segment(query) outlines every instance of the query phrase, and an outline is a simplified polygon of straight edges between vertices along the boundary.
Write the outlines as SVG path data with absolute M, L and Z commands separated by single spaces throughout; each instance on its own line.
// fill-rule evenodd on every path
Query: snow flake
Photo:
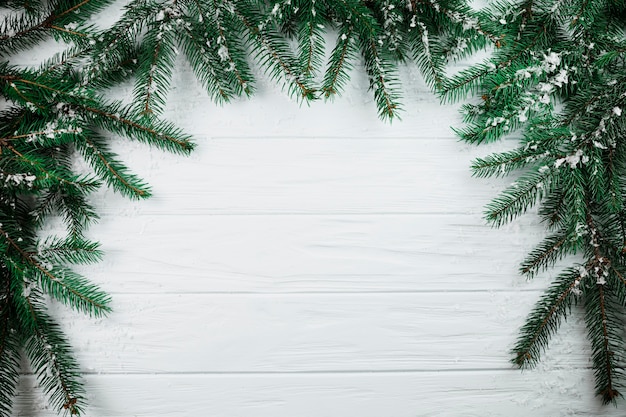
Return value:
M 612 109 L 613 114 L 615 114 L 617 116 L 621 116 L 622 112 L 621 108 L 617 106 Z
M 589 161 L 589 157 L 583 154 L 582 149 L 577 149 L 575 153 L 569 155 L 563 158 L 560 158 L 555 161 L 555 168 L 558 168 L 565 163 L 569 164 L 570 168 L 574 169 L 582 160 L 583 165 L 584 164 Z
M 553 91 L 554 90 L 554 86 L 552 84 L 548 83 L 539 83 L 539 87 L 541 92 L 545 92 L 549 93 Z
M 55 137 L 55 131 L 59 128 L 54 123 L 50 122 L 48 122 L 44 131 L 43 132 L 43 133 L 46 137 L 51 139 Z
M 586 225 L 582 223 L 577 223 L 575 230 L 576 238 L 581 237 L 587 234 L 588 234 L 588 229 Z M 580 266 L 579 271 L 580 274 L 583 278 L 587 276 L 588 274 L 587 270 L 582 266 Z
M 464 19 L 462 25 L 464 30 L 476 29 L 478 26 L 478 20 L 476 19 L 470 18 L 466 18 L 468 19 Z
M 218 56 L 219 56 L 221 61 L 225 61 L 229 60 L 229 51 L 226 45 L 222 44 L 218 50 Z
M 508 122 L 507 121 L 504 117 L 496 117 L 492 118 L 488 118 L 486 122 L 485 127 L 493 126 L 494 127 L 502 123 Z
M 606 125 L 605 120 L 608 118 L 606 117 L 601 119 L 598 125 L 598 127 L 593 133 L 595 137 L 599 137 L 604 132 L 606 132 Z
M 559 66 L 561 62 L 561 55 L 554 52 L 550 52 L 548 55 L 544 55 L 543 66 L 546 71 L 550 73 L 555 71 L 558 66 Z
M 421 22 L 417 22 L 420 27 L 422 33 L 421 35 L 421 39 L 424 47 L 424 51 L 425 55 L 429 56 L 430 54 L 429 43 L 428 34 L 428 30 L 426 26 Z
M 568 83 L 568 74 L 567 70 L 563 69 L 562 68 L 559 72 L 550 82 L 554 85 L 558 87 L 563 87 L 561 86 Z
M 528 119 L 528 107 L 525 107 L 519 112 L 518 117 L 519 122 L 521 122 L 522 123 L 527 121 Z
M 23 296 L 27 298 L 28 297 L 29 297 L 34 286 L 35 285 L 31 282 L 26 282 L 23 288 Z
M 4 176 L 5 182 L 6 183 L 12 182 L 14 185 L 18 186 L 24 183 L 27 187 L 31 188 L 33 186 L 33 182 L 38 178 L 36 176 L 29 173 L 20 173 L 16 174 L 11 174 Z
M 467 39 L 461 38 L 457 38 L 456 41 L 456 45 L 452 47 L 450 51 L 450 55 L 454 56 L 464 51 L 467 47 Z

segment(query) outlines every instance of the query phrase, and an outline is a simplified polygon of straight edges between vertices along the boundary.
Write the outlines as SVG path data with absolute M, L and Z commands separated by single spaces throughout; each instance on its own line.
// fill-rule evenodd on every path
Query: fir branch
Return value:
M 59 411 L 66 410 L 72 415 L 80 415 L 84 409 L 85 393 L 81 382 L 77 363 L 70 353 L 70 347 L 59 327 L 45 312 L 40 296 L 36 291 L 32 291 L 28 296 L 18 295 L 14 296 L 16 307 L 20 313 L 22 331 L 25 332 L 26 339 L 24 348 L 31 362 L 40 384 L 52 405 Z
M 585 300 L 587 307 L 586 321 L 593 352 L 594 371 L 596 383 L 596 394 L 602 397 L 604 403 L 614 402 L 621 394 L 617 391 L 617 376 L 623 376 L 615 357 L 616 353 L 624 349 L 624 344 L 618 329 L 623 317 L 615 315 L 617 305 L 613 304 L 610 293 L 603 282 L 599 282 L 585 290 L 586 296 Z
M 241 72 L 227 71 L 224 67 L 224 61 L 229 61 L 230 69 L 236 70 L 237 66 L 232 59 L 226 40 L 207 30 L 207 37 L 220 40 L 224 45 L 211 45 L 213 42 L 196 34 L 201 30 L 196 22 L 192 23 L 187 20 L 188 24 L 183 27 L 181 33 L 187 36 L 180 36 L 180 43 L 199 80 L 202 82 L 214 101 L 221 103 L 230 101 L 234 96 L 246 91 L 251 91 Z M 228 55 L 226 59 L 220 58 L 220 49 L 224 57 Z M 247 75 L 246 79 L 252 79 L 251 75 Z M 235 75 L 234 81 L 229 72 Z
M 222 51 L 221 57 L 224 58 L 235 77 L 236 84 L 235 92 L 238 94 L 244 93 L 249 96 L 254 92 L 253 79 L 250 69 L 245 59 L 246 51 L 236 42 L 232 42 L 229 37 L 230 32 L 227 21 L 224 16 L 221 4 L 217 0 L 213 0 L 215 26 L 218 32 L 218 40 L 222 40 L 220 47 Z M 200 10 L 202 6 L 198 6 Z
M 0 234 L 19 255 L 21 260 L 11 260 L 15 268 L 26 276 L 28 271 L 38 278 L 39 284 L 44 291 L 60 301 L 75 308 L 79 311 L 95 317 L 100 317 L 110 312 L 108 295 L 82 277 L 68 269 L 55 268 L 51 265 L 46 266 L 33 255 L 23 249 L 11 238 L 7 232 L 0 228 Z M 19 265 L 23 263 L 32 267 L 27 269 Z
M 289 49 L 283 40 L 267 29 L 267 25 L 259 18 L 260 12 L 253 4 L 248 4 L 245 9 L 227 0 L 227 3 L 232 10 L 234 15 L 239 19 L 248 34 L 250 45 L 257 57 L 261 59 L 261 63 L 270 73 L 272 79 L 276 79 L 281 73 L 290 87 L 290 91 L 299 98 L 306 100 L 310 100 L 315 99 L 315 88 L 308 83 L 299 72 L 298 67 L 294 58 L 290 56 Z
M 529 146 L 512 151 L 493 154 L 483 158 L 476 158 L 472 163 L 471 167 L 473 175 L 480 178 L 489 177 L 503 177 L 508 175 L 514 171 L 523 168 L 531 161 L 536 162 L 535 165 L 539 165 L 542 162 L 540 158 L 543 152 L 540 148 L 531 149 Z
M 149 190 L 141 180 L 130 173 L 109 149 L 102 130 L 185 155 L 194 147 L 188 136 L 179 129 L 155 116 L 141 118 L 132 114 L 132 107 L 105 100 L 96 89 L 124 78 L 134 64 L 131 57 L 137 51 L 129 43 L 131 33 L 110 49 L 112 55 L 102 58 L 102 65 L 86 62 L 97 39 L 115 39 L 116 34 L 99 33 L 86 23 L 86 19 L 107 4 L 108 0 L 63 0 L 53 2 L 32 12 L 8 17 L 0 26 L 0 55 L 7 51 L 14 52 L 48 36 L 76 44 L 33 69 L 13 67 L 8 61 L 0 62 L 0 95 L 10 105 L 0 113 L 0 178 L 3 190 L 0 196 L 0 367 L 0 417 L 10 416 L 20 364 L 19 351 L 25 351 L 52 408 L 61 413 L 82 414 L 86 405 L 84 388 L 71 349 L 59 327 L 48 315 L 44 296 L 48 296 L 82 313 L 95 317 L 106 315 L 110 310 L 110 297 L 97 286 L 68 267 L 74 264 L 98 262 L 102 257 L 97 244 L 86 240 L 83 235 L 87 226 L 98 217 L 88 199 L 90 194 L 104 182 L 128 196 L 135 198 L 149 196 Z M 64 223 L 66 235 L 38 243 L 37 234 L 52 215 L 59 215 Z M 75 173 L 74 149 L 80 150 L 97 177 Z M 7 28 L 7 22 L 16 24 L 14 28 Z
M 394 66 L 389 63 L 390 59 L 379 47 L 380 27 L 370 11 L 359 2 L 352 0 L 339 0 L 337 4 L 343 19 L 350 22 L 354 27 L 359 39 L 359 46 L 365 62 L 365 67 L 370 79 L 378 109 L 379 117 L 390 120 L 397 116 L 400 109 L 398 92 L 394 89 L 397 83 L 397 77 Z
M 20 346 L 18 333 L 15 327 L 15 317 L 13 309 L 11 305 L 11 294 L 10 277 L 7 268 L 2 264 L 0 264 L 0 386 L 3 388 L 0 391 L 0 416 L 5 417 L 9 417 L 12 411 L 13 399 L 16 393 L 19 376 L 20 365 L 19 350 Z
M 562 321 L 567 315 L 575 298 L 579 293 L 582 281 L 587 277 L 589 272 L 585 267 L 579 269 L 568 269 L 558 276 L 553 284 L 546 292 L 530 314 L 520 331 L 520 335 L 516 344 L 512 351 L 514 355 L 512 362 L 521 367 L 529 367 L 534 365 L 539 361 L 541 353 L 546 349 L 550 337 L 556 332 Z
M 324 39 L 322 36 L 323 23 L 322 16 L 316 5 L 316 0 L 301 1 L 298 7 L 299 27 L 298 36 L 299 48 L 299 65 L 305 78 L 312 79 L 322 66 L 324 47 Z
M 591 345 L 597 394 L 606 402 L 615 402 L 623 376 L 622 359 L 625 347 L 622 339 L 623 307 L 626 303 L 626 281 L 621 271 L 626 259 L 623 202 L 626 197 L 623 170 L 626 165 L 626 154 L 623 139 L 626 126 L 621 115 L 626 99 L 623 74 L 626 62 L 621 57 L 623 46 L 624 3 L 590 2 L 583 0 L 551 2 L 526 1 L 514 3 L 501 0 L 479 14 L 480 25 L 491 32 L 501 23 L 501 42 L 492 59 L 462 72 L 444 83 L 443 99 L 457 99 L 472 91 L 484 99 L 478 104 L 465 107 L 467 128 L 457 131 L 465 141 L 476 143 L 499 139 L 518 129 L 522 133 L 522 145 L 516 149 L 475 160 L 473 168 L 476 176 L 499 176 L 521 171 L 521 178 L 488 205 L 487 220 L 497 226 L 519 215 L 540 202 L 539 214 L 552 232 L 522 263 L 521 272 L 531 277 L 569 255 L 581 255 L 586 259 L 582 266 L 569 268 L 553 282 L 525 323 L 513 352 L 514 362 L 520 366 L 533 366 L 574 301 L 583 293 L 586 325 Z M 498 128 L 508 120 L 507 130 Z M 496 127 L 489 126 L 496 119 Z
M 340 93 L 343 89 L 349 78 L 349 71 L 352 70 L 352 62 L 356 59 L 356 55 L 358 51 L 353 38 L 354 27 L 350 25 L 344 25 L 341 29 L 335 46 L 331 54 L 325 75 L 322 90 L 326 99 L 331 98 Z
M 490 203 L 486 207 L 485 219 L 497 227 L 498 227 L 512 220 L 518 216 L 524 213 L 527 209 L 535 204 L 537 200 L 542 198 L 542 196 L 557 186 L 553 183 L 554 173 L 550 170 L 541 173 L 537 171 L 520 178 L 504 191 Z
M 83 1 L 52 2 L 51 8 L 41 9 L 36 13 L 28 13 L 8 14 L 0 24 L 0 56 L 18 50 L 23 50 L 50 36 L 57 34 L 69 41 L 74 41 L 80 44 L 87 44 L 92 37 L 88 27 L 83 30 L 76 30 L 68 28 L 77 24 L 74 18 L 70 19 L 68 17 L 78 10 L 82 12 L 81 19 L 85 19 L 109 4 L 111 0 L 81 0 Z
M 121 116 L 119 112 L 113 111 L 105 107 L 99 108 L 88 105 L 84 105 L 76 104 L 77 108 L 93 115 L 92 121 L 96 126 L 101 127 L 112 132 L 127 135 L 136 140 L 153 144 L 157 144 L 170 151 L 185 154 L 189 153 L 195 146 L 190 142 L 189 137 L 168 123 L 158 121 L 146 123 L 135 121 L 129 118 Z
M 568 195 L 566 191 L 561 189 L 557 189 L 551 194 L 544 199 L 538 213 L 543 219 L 546 224 L 547 229 L 550 230 L 563 224 L 567 216 L 568 202 Z
M 97 242 L 90 242 L 81 237 L 79 238 L 73 238 L 69 237 L 63 238 L 52 236 L 46 239 L 38 245 L 37 254 L 41 257 L 55 263 L 60 264 L 70 263 L 71 264 L 81 264 L 96 263 L 102 260 L 103 254 Z
M 174 47 L 174 33 L 171 21 L 173 17 L 168 13 L 163 13 L 163 18 L 153 22 L 144 41 L 139 58 L 140 64 L 138 68 L 133 102 L 137 104 L 137 113 L 143 116 L 149 116 L 156 112 L 157 114 L 161 112 L 165 104 L 165 95 L 171 79 L 175 56 Z
M 84 137 L 84 142 L 77 142 L 77 146 L 83 157 L 89 161 L 94 168 L 97 174 L 107 182 L 107 184 L 124 195 L 131 198 L 148 198 L 151 194 L 149 187 L 139 178 L 134 175 L 129 173 L 127 167 L 116 159 L 116 155 L 109 151 L 105 141 L 94 132 L 89 135 Z
M 540 272 L 553 266 L 557 260 L 559 260 L 568 255 L 576 252 L 576 239 L 572 237 L 570 228 L 565 227 L 556 233 L 543 240 L 526 258 L 522 263 L 520 267 L 520 273 L 531 278 Z

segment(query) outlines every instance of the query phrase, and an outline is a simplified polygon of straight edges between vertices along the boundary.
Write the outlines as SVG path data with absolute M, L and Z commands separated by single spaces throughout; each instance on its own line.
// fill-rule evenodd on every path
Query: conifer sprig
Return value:
M 342 92 L 355 65 L 361 59 L 370 81 L 379 114 L 383 119 L 398 117 L 400 110 L 400 89 L 397 64 L 409 60 L 416 60 L 429 86 L 438 87 L 442 86 L 445 62 L 464 56 L 486 44 L 484 32 L 464 1 L 458 0 L 407 2 L 403 0 L 275 0 L 133 0 L 126 6 L 125 13 L 114 26 L 97 38 L 88 72 L 98 74 L 105 67 L 111 76 L 127 73 L 131 63 L 138 63 L 135 87 L 135 112 L 143 116 L 159 115 L 165 106 L 176 55 L 180 49 L 211 97 L 220 104 L 242 95 L 250 95 L 256 90 L 252 67 L 259 64 L 273 81 L 277 81 L 295 99 L 306 102 L 322 97 L 331 98 Z M 328 62 L 324 64 L 325 33 L 330 29 L 338 30 L 339 34 Z
M 626 260 L 625 195 L 624 169 L 626 161 L 624 137 L 626 126 L 622 112 L 626 99 L 626 67 L 623 59 L 625 36 L 623 29 L 626 3 L 620 2 L 573 0 L 564 2 L 500 0 L 478 14 L 478 26 L 487 33 L 499 33 L 492 58 L 445 80 L 442 89 L 443 100 L 455 100 L 473 93 L 481 97 L 480 103 L 464 107 L 466 127 L 458 131 L 463 140 L 477 144 L 494 141 L 516 132 L 521 138 L 520 147 L 478 159 L 473 164 L 474 174 L 479 177 L 502 176 L 521 171 L 520 177 L 487 206 L 486 219 L 497 227 L 512 220 L 536 204 L 550 235 L 533 250 L 522 263 L 521 272 L 530 278 L 552 266 L 567 255 L 578 254 L 584 260 L 567 269 L 557 277 L 528 317 L 513 351 L 513 362 L 522 367 L 535 365 L 574 304 L 584 307 L 597 393 L 606 402 L 613 402 L 623 394 L 625 355 L 623 333 L 626 290 L 623 267 Z
M 47 312 L 49 297 L 91 317 L 101 317 L 111 312 L 110 297 L 100 288 L 73 270 L 71 265 L 97 262 L 102 257 L 97 244 L 85 238 L 84 231 L 99 217 L 89 202 L 89 195 L 104 183 L 131 198 L 146 198 L 150 191 L 141 179 L 131 174 L 126 166 L 109 148 L 106 132 L 177 153 L 187 154 L 194 148 L 188 136 L 174 126 L 155 117 L 142 117 L 130 106 L 105 99 L 94 87 L 102 87 L 124 76 L 125 64 L 118 67 L 105 66 L 88 72 L 84 71 L 92 40 L 103 35 L 85 22 L 92 14 L 107 5 L 108 1 L 86 0 L 61 0 L 34 4 L 27 10 L 17 10 L 0 24 L 0 95 L 8 104 L 0 113 L 0 295 L 0 416 L 10 417 L 20 369 L 20 354 L 24 352 L 50 405 L 60 413 L 79 416 L 86 408 L 85 393 L 78 364 L 73 357 L 72 350 L 59 325 Z M 22 68 L 11 65 L 7 53 L 14 52 L 33 44 L 47 35 L 74 43 L 67 50 L 47 60 L 38 68 Z M 42 239 L 38 235 L 41 228 L 51 217 L 60 217 L 65 223 L 65 234 Z M 81 154 L 91 169 L 92 173 L 76 172 L 75 160 Z

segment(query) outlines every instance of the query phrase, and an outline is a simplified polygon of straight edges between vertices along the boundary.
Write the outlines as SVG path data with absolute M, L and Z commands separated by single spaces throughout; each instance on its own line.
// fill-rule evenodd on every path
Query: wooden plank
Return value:
M 494 229 L 484 225 L 479 215 L 371 215 L 349 216 L 336 215 L 276 216 L 173 216 L 106 216 L 89 231 L 102 245 L 106 255 L 103 263 L 80 268 L 81 272 L 113 293 L 225 293 L 240 292 L 271 293 L 334 292 L 470 291 L 530 290 L 544 288 L 547 280 L 542 277 L 528 283 L 517 271 L 521 258 L 543 237 L 543 227 L 529 215 L 502 229 Z
M 567 416 L 572 415 L 602 417 L 623 416 L 623 399 L 618 407 L 604 406 L 593 396 L 593 376 L 590 370 L 560 370 L 554 371 L 442 372 L 387 374 L 252 375 L 217 376 L 213 375 L 90 375 L 86 378 L 91 406 L 86 415 L 100 417 L 207 416 L 234 417 L 344 417 L 348 416 L 371 417 L 489 417 Z M 52 410 L 46 410 L 31 377 L 24 379 L 14 416 L 35 417 L 50 417 L 58 415 Z
M 81 363 L 91 372 L 119 373 L 202 372 L 230 373 L 235 372 L 289 372 L 410 371 L 477 369 L 509 369 L 509 351 L 526 314 L 538 297 L 538 293 L 465 293 L 267 295 L 116 295 L 113 305 L 115 312 L 108 318 L 92 322 L 63 310 L 57 313 L 70 335 Z M 584 326 L 575 315 L 558 335 L 544 359 L 545 364 L 556 367 L 587 367 L 589 362 L 589 352 L 584 334 Z
M 321 138 L 295 139 L 287 138 L 239 139 L 230 138 L 206 140 L 201 138 L 196 152 L 188 158 L 166 154 L 135 143 L 118 143 L 117 150 L 135 171 L 153 185 L 154 197 L 148 201 L 130 202 L 116 195 L 111 190 L 98 193 L 93 199 L 101 213 L 120 215 L 130 213 L 153 214 L 289 214 L 335 213 L 339 214 L 380 213 L 482 213 L 486 204 L 514 179 L 477 179 L 471 177 L 470 162 L 477 156 L 508 148 L 510 142 L 477 149 L 450 140 L 438 139 L 412 140 L 392 138 L 371 139 Z

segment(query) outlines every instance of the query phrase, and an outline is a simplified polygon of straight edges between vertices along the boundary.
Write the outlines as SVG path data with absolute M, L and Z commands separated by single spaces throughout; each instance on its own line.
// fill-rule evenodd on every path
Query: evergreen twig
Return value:
M 580 254 L 584 261 L 567 269 L 555 279 L 526 320 L 513 351 L 513 362 L 522 367 L 535 365 L 573 304 L 580 303 L 584 309 L 596 385 L 596 393 L 606 402 L 614 402 L 622 393 L 626 353 L 623 339 L 624 311 L 626 304 L 624 203 L 626 195 L 624 171 L 626 161 L 625 124 L 622 112 L 626 98 L 626 62 L 623 58 L 626 3 L 620 2 L 575 0 L 571 1 L 499 0 L 478 14 L 479 26 L 489 33 L 501 33 L 492 58 L 448 79 L 443 83 L 442 99 L 455 100 L 474 92 L 482 97 L 480 104 L 464 106 L 466 127 L 458 132 L 463 140 L 476 144 L 498 140 L 514 132 L 521 134 L 521 144 L 517 149 L 477 159 L 472 166 L 476 177 L 502 176 L 521 171 L 521 176 L 487 207 L 486 218 L 498 227 L 539 203 L 539 213 L 551 234 L 531 252 L 521 265 L 521 272 L 531 278 L 568 255 Z

